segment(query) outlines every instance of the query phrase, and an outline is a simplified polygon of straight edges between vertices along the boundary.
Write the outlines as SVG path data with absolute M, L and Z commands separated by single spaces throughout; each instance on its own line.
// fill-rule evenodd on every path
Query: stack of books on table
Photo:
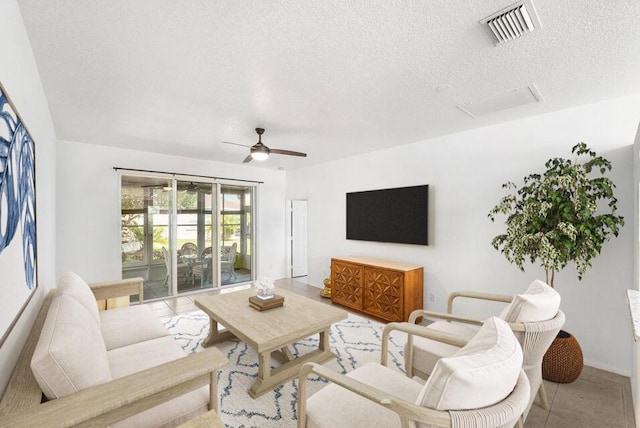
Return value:
M 284 301 L 284 297 L 276 294 L 274 294 L 272 298 L 267 299 L 263 299 L 256 297 L 258 296 L 253 296 L 249 297 L 249 305 L 253 308 L 259 311 L 263 311 L 265 310 L 283 306 Z

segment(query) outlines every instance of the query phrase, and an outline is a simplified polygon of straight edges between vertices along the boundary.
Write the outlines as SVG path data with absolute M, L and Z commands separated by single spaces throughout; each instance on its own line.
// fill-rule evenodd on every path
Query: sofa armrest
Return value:
M 93 386 L 67 396 L 44 403 L 27 411 L 0 417 L 0 426 L 31 427 L 53 426 L 60 427 L 69 427 L 81 424 L 85 426 L 107 426 L 205 385 L 210 384 L 210 410 L 217 410 L 217 370 L 228 363 L 228 359 L 215 347 L 142 371 L 98 385 Z
M 138 299 L 139 303 L 143 303 L 143 287 L 144 279 L 139 277 L 129 279 L 101 282 L 89 284 L 89 286 L 98 301 L 121 297 L 128 297 L 132 295 L 138 295 Z
M 42 399 L 42 392 L 36 380 L 32 370 L 30 364 L 34 351 L 39 339 L 42 328 L 47 316 L 49 308 L 56 294 L 55 289 L 48 292 L 44 299 L 41 307 L 21 352 L 11 377 L 0 402 L 0 421 L 2 416 L 15 413 L 28 412 L 33 408 L 38 406 Z

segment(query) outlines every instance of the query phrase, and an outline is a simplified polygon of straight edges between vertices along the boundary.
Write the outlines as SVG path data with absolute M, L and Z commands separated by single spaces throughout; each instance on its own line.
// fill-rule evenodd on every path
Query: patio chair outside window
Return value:
M 221 258 L 221 275 L 227 274 L 230 278 L 237 279 L 234 269 L 235 262 L 236 258 L 237 247 L 237 243 L 233 243 L 231 247 L 228 247 L 222 251 Z
M 203 251 L 200 258 L 199 262 L 192 267 L 192 273 L 194 281 L 202 281 L 203 283 L 207 281 L 211 281 L 212 253 L 212 247 L 206 247 Z
M 191 267 L 186 263 L 177 263 L 177 274 L 179 283 L 185 281 L 183 282 L 187 282 L 191 281 Z M 166 274 L 164 282 L 164 286 L 168 283 L 171 275 L 171 258 L 167 249 L 163 245 L 162 250 L 163 258 L 165 263 L 166 269 Z

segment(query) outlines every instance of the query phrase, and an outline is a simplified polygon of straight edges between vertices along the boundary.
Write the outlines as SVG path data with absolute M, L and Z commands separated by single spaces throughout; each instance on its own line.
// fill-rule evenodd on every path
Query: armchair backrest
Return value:
M 482 327 L 466 345 L 458 350 L 453 356 L 439 359 L 415 404 L 438 410 L 455 410 L 481 408 L 495 404 L 509 395 L 517 381 L 522 368 L 523 357 L 521 347 L 508 324 L 495 316 L 485 321 Z
M 227 247 L 223 247 L 223 248 L 221 256 L 221 261 L 224 263 L 228 263 L 232 265 L 235 261 L 237 250 L 237 243 L 234 242 L 231 246 Z
M 203 259 L 208 256 L 211 256 L 212 254 L 212 248 L 213 247 L 209 246 L 203 249 L 205 250 L 202 251 L 201 258 Z
M 500 318 L 511 323 L 544 321 L 555 317 L 559 309 L 561 301 L 561 296 L 551 287 L 542 281 L 538 280 L 533 280 L 525 292 L 514 296 L 513 301 L 500 313 Z
M 551 287 L 539 280 L 534 280 L 525 292 L 514 297 L 511 303 L 501 314 L 500 318 L 517 326 L 519 324 L 523 331 L 516 331 L 515 334 L 523 348 L 523 368 L 530 382 L 531 394 L 529 403 L 524 414 L 525 419 L 533 403 L 537 392 L 542 384 L 542 360 L 548 349 L 565 322 L 565 314 L 559 310 L 561 299 L 560 295 Z
M 440 358 L 415 403 L 432 409 L 450 411 L 453 426 L 470 426 L 463 422 L 469 418 L 478 421 L 492 422 L 490 424 L 473 426 L 513 426 L 528 405 L 530 392 L 529 383 L 522 370 L 523 356 L 521 346 L 507 323 L 495 316 L 485 321 L 482 327 L 466 345 L 458 350 L 452 357 Z M 493 406 L 500 406 L 500 411 L 490 410 Z M 454 411 L 465 410 L 456 416 Z M 515 387 L 517 394 L 512 397 Z M 453 424 L 457 419 L 460 425 Z
M 190 242 L 185 242 L 181 247 L 180 251 L 180 255 L 184 256 L 185 255 L 197 255 L 198 249 L 197 251 L 197 247 L 194 243 Z
M 514 427 L 524 410 L 530 395 L 530 387 L 528 379 L 524 372 L 521 370 L 516 384 L 512 392 L 502 401 L 486 408 L 472 410 L 450 411 L 451 423 L 452 428 L 483 427 L 487 427 L 510 428 Z
M 565 322 L 565 316 L 563 312 L 559 310 L 554 318 L 545 321 L 524 323 L 524 332 L 517 332 L 516 335 L 522 345 L 524 358 L 523 361 L 523 368 L 530 382 L 531 394 L 530 401 L 524 413 L 525 419 L 533 403 L 536 395 L 542 384 L 542 359 Z
M 235 262 L 237 250 L 237 243 L 234 242 L 231 247 L 230 251 L 229 260 L 232 264 L 232 266 Z
M 164 259 L 167 270 L 167 272 L 170 272 L 170 259 L 169 254 L 167 249 L 163 246 L 162 249 L 163 259 Z

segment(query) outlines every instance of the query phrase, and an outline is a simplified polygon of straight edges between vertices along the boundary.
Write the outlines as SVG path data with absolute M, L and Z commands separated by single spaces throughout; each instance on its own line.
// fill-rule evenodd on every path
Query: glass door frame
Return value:
M 141 212 L 145 219 L 144 224 L 144 235 L 143 242 L 144 254 L 143 261 L 136 263 L 130 263 L 125 267 L 121 260 L 121 272 L 130 269 L 146 269 L 146 280 L 150 279 L 153 274 L 153 270 L 163 263 L 154 261 L 153 237 L 154 233 L 154 224 L 152 218 L 153 214 L 148 210 L 153 205 L 149 203 L 149 197 L 154 195 L 145 189 L 144 204 L 143 212 Z M 129 177 L 138 178 L 141 182 L 144 180 L 165 182 L 167 186 L 171 185 L 171 177 L 165 174 L 124 170 L 118 170 L 119 215 L 122 216 L 123 211 L 122 202 L 123 190 L 122 185 L 123 179 Z M 167 244 L 169 248 L 168 253 L 173 253 L 172 248 L 172 225 L 173 219 L 170 214 L 174 209 L 173 205 L 175 201 L 171 197 L 171 192 L 169 196 L 167 211 L 168 231 L 169 239 Z M 161 184 L 151 185 L 140 185 L 141 188 L 158 186 Z M 171 293 L 174 291 L 167 286 L 167 293 Z M 171 267 L 175 266 L 175 260 L 170 262 Z M 122 235 L 122 224 L 120 220 L 120 232 Z
M 118 198 L 121 202 L 122 194 L 122 176 L 136 176 L 142 178 L 158 179 L 167 180 L 172 189 L 170 193 L 171 197 L 169 220 L 169 248 L 171 272 L 170 277 L 171 288 L 169 297 L 174 296 L 179 296 L 178 289 L 178 273 L 177 268 L 178 264 L 177 229 L 178 225 L 177 202 L 178 194 L 177 181 L 188 181 L 211 184 L 212 188 L 212 248 L 217 256 L 217 260 L 215 264 L 216 271 L 211 273 L 215 280 L 211 288 L 207 288 L 202 290 L 221 289 L 236 286 L 243 283 L 222 285 L 220 261 L 221 247 L 219 232 L 221 225 L 221 213 L 219 205 L 222 185 L 251 187 L 251 208 L 250 213 L 251 217 L 250 228 L 251 239 L 250 244 L 251 257 L 250 268 L 251 274 L 249 282 L 253 281 L 256 277 L 255 275 L 257 263 L 256 244 L 257 228 L 256 218 L 258 195 L 258 182 L 245 181 L 241 180 L 220 179 L 180 174 L 119 169 L 118 174 Z M 119 201 L 119 215 L 122 216 L 122 205 Z
M 164 174 L 171 180 L 172 186 L 172 201 L 171 222 L 170 245 L 173 249 L 171 255 L 172 261 L 171 284 L 172 286 L 171 295 L 174 296 L 184 295 L 199 291 L 210 290 L 218 288 L 220 283 L 219 277 L 219 273 L 212 272 L 212 287 L 199 290 L 193 290 L 180 293 L 178 289 L 178 213 L 178 182 L 190 182 L 205 183 L 211 185 L 212 195 L 212 216 L 215 214 L 215 222 L 212 217 L 212 247 L 213 249 L 213 242 L 217 242 L 217 231 L 213 228 L 213 223 L 217 224 L 218 192 L 219 190 L 215 179 L 203 177 L 177 174 Z M 219 266 L 219 256 L 215 264 Z
M 218 200 L 219 202 L 222 194 L 221 186 L 242 187 L 246 187 L 250 188 L 251 195 L 250 224 L 249 231 L 251 238 L 248 248 L 250 251 L 250 270 L 251 274 L 249 283 L 257 279 L 256 273 L 257 259 L 258 259 L 256 251 L 257 247 L 257 241 L 256 237 L 258 232 L 258 228 L 256 220 L 257 206 L 259 183 L 255 182 L 229 180 L 223 179 L 216 179 Z M 222 211 L 219 205 L 216 217 L 217 242 L 216 240 L 218 254 L 221 254 L 221 238 L 218 233 L 221 229 Z M 219 262 L 218 265 L 218 276 L 219 280 L 218 284 L 221 289 L 234 287 L 247 282 L 241 282 L 222 285 L 222 274 Z

